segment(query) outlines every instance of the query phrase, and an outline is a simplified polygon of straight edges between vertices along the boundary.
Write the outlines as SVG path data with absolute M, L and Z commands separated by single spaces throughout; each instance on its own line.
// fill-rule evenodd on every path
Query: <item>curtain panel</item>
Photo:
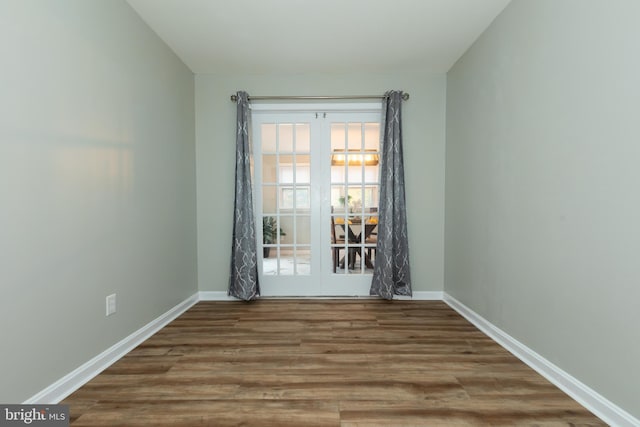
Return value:
M 376 257 L 370 294 L 391 300 L 394 295 L 412 296 L 410 272 L 408 239 L 406 215 L 405 190 L 401 124 L 402 91 L 388 91 L 383 100 L 383 110 L 381 144 L 382 157 L 380 168 L 380 192 L 378 238 L 376 249 Z
M 257 257 L 257 247 L 251 172 L 251 153 L 249 137 L 249 120 L 250 114 L 248 96 L 247 92 L 239 91 L 237 95 L 237 121 L 236 146 L 235 191 L 230 279 L 228 295 L 247 301 L 257 298 L 260 293 L 258 280 Z

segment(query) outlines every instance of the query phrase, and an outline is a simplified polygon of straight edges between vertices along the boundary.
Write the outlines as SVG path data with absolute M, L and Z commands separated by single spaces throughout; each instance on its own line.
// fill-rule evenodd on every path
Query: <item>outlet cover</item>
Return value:
M 116 312 L 116 294 L 112 294 L 106 297 L 106 316 L 110 316 Z

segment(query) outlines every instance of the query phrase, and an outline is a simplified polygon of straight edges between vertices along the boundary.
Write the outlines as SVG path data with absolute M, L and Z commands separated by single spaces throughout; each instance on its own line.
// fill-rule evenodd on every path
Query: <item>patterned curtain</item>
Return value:
M 246 92 L 238 91 L 237 96 L 237 124 L 236 147 L 235 192 L 233 234 L 230 278 L 228 295 L 247 301 L 254 299 L 260 294 L 258 279 L 257 260 L 257 249 L 251 177 L 251 155 L 249 137 L 249 107 L 248 96 Z
M 388 91 L 383 101 L 383 117 L 381 143 L 380 194 L 378 238 L 373 276 L 370 294 L 390 300 L 396 295 L 412 296 L 410 273 L 408 240 L 406 216 L 404 176 L 401 123 L 402 91 Z

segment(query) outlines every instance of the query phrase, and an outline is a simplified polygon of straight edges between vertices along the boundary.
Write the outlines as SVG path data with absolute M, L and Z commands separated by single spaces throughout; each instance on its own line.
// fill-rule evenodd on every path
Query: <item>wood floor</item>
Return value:
M 214 426 L 237 425 L 276 426 L 506 426 L 601 426 L 605 424 L 482 333 L 442 302 L 420 301 L 333 300 L 262 300 L 252 303 L 202 301 L 62 402 L 70 406 L 72 426 Z

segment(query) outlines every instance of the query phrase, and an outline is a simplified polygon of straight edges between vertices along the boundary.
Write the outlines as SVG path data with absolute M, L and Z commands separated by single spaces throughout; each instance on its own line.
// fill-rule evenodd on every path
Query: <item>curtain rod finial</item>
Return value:
M 235 95 L 231 95 L 230 98 L 230 100 L 233 102 L 237 102 L 237 95 L 233 94 Z

